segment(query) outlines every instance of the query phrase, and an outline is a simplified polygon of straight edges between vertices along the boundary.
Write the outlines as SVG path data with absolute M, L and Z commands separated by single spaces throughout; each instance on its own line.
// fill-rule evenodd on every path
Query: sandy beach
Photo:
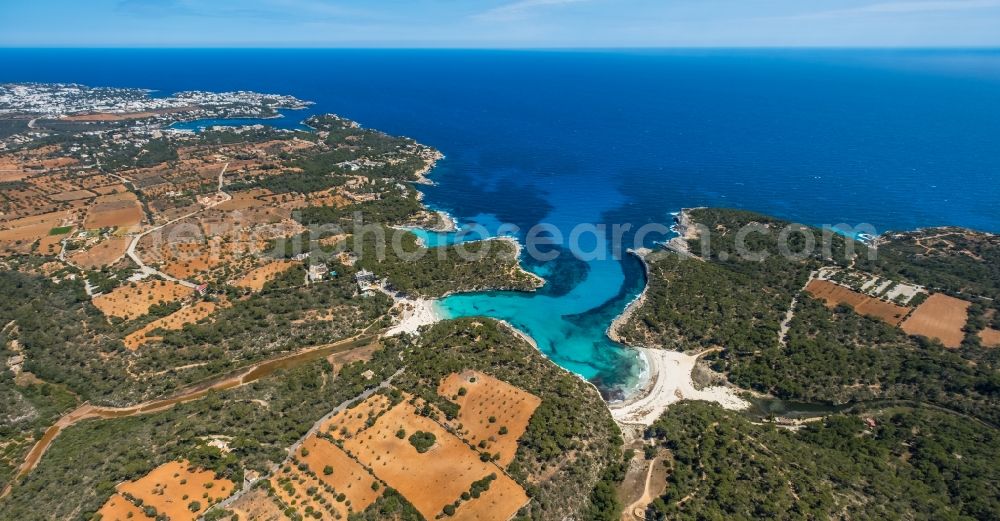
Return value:
M 694 387 L 691 373 L 695 366 L 698 356 L 675 351 L 644 348 L 637 348 L 646 366 L 639 390 L 624 401 L 608 404 L 613 417 L 620 424 L 649 426 L 665 412 L 669 406 L 682 400 L 703 400 L 717 403 L 726 409 L 739 410 L 747 408 L 750 404 L 738 396 L 734 390 L 726 387 L 709 387 L 699 390 Z
M 395 303 L 393 308 L 400 311 L 398 322 L 386 331 L 384 336 L 392 336 L 404 333 L 411 334 L 417 334 L 420 327 L 433 324 L 446 318 L 442 312 L 438 309 L 436 300 L 426 299 L 413 299 L 394 296 Z

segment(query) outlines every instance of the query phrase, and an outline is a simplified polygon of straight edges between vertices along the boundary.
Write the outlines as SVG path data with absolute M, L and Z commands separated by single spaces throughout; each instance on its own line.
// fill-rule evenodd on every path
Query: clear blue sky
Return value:
M 936 47 L 943 46 L 1000 47 L 1000 0 L 201 0 L 0 0 L 0 46 L 141 46 L 374 47 L 610 47 L 872 46 Z

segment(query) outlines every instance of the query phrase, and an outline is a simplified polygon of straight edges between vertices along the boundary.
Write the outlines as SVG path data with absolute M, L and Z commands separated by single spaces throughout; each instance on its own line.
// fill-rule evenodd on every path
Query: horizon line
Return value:
M 570 51 L 621 51 L 722 50 L 731 51 L 748 50 L 877 50 L 881 51 L 944 50 L 1000 51 L 1000 44 L 991 46 L 947 45 L 915 45 L 911 46 L 879 45 L 804 45 L 798 46 L 780 45 L 738 46 L 684 46 L 680 45 L 648 46 L 469 46 L 382 46 L 375 45 L 343 46 L 297 46 L 183 45 L 103 45 L 85 46 L 53 45 L 49 46 L 27 45 L 0 45 L 0 50 L 194 50 L 362 50 L 385 51 Z

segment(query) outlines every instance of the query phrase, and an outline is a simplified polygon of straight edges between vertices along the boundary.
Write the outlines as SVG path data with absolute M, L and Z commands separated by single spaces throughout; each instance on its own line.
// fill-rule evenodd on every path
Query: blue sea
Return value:
M 542 222 L 567 235 L 577 224 L 671 224 L 671 211 L 703 205 L 745 208 L 812 225 L 871 224 L 878 232 L 941 225 L 955 225 L 1000 232 L 1000 50 L 836 51 L 832 50 L 592 51 L 268 50 L 0 50 L 0 81 L 76 82 L 92 85 L 144 87 L 162 91 L 243 89 L 290 94 L 318 103 L 307 112 L 286 112 L 286 117 L 265 122 L 292 129 L 310 112 L 334 112 L 390 133 L 406 135 L 439 149 L 448 156 L 431 175 L 437 184 L 424 190 L 427 203 L 456 217 L 464 226 L 482 225 L 490 236 L 505 222 L 525 231 Z M 609 390 L 632 385 L 639 369 L 635 356 L 603 335 L 611 320 L 644 286 L 641 264 L 630 256 L 583 259 L 563 254 L 556 260 L 542 263 L 525 257 L 525 266 L 549 281 L 538 293 L 491 292 L 450 296 L 440 306 L 451 316 L 485 315 L 503 319 L 531 335 L 550 359 Z M 606 252 L 606 241 L 586 237 L 578 246 L 563 249 L 592 253 Z M 455 237 L 423 234 L 429 243 L 453 241 Z M 667 237 L 649 236 L 646 245 Z

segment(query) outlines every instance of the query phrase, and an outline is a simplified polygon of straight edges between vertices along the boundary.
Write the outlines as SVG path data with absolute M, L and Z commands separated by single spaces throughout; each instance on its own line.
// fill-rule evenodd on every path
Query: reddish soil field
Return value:
M 71 201 L 96 197 L 96 194 L 88 190 L 74 190 L 70 191 L 66 191 L 47 196 L 54 201 L 62 202 Z
M 153 519 L 145 515 L 144 511 L 119 494 L 114 494 L 97 512 L 101 521 L 140 521 Z
M 103 195 L 126 192 L 129 190 L 121 183 L 91 188 L 90 190 L 98 194 Z
M 116 227 L 129 228 L 134 227 L 141 223 L 144 217 L 142 208 L 134 194 L 127 192 L 101 196 L 96 199 L 88 212 L 84 225 L 86 229 L 95 229 L 109 227 Z
M 231 504 L 229 509 L 233 511 L 234 514 L 238 515 L 240 520 L 267 521 L 284 521 L 288 519 L 284 514 L 279 505 L 269 497 L 263 489 L 254 489 L 250 492 L 242 495 Z
M 350 513 L 363 511 L 379 497 L 384 489 L 384 484 L 372 475 L 368 469 L 353 459 L 337 446 L 313 434 L 305 440 L 295 455 L 271 480 L 272 486 L 283 503 L 294 508 L 301 514 L 305 514 L 308 507 L 325 512 L 331 517 L 342 516 L 346 518 Z M 298 464 L 305 464 L 309 471 L 303 471 Z M 314 486 L 315 492 L 311 497 L 308 490 Z
M 299 263 L 300 262 L 285 260 L 278 260 L 254 269 L 233 282 L 233 285 L 249 289 L 256 292 L 262 290 L 265 284 Z
M 191 468 L 188 462 L 172 461 L 158 467 L 139 480 L 120 484 L 117 489 L 121 493 L 127 493 L 143 501 L 143 504 L 155 508 L 159 514 L 166 514 L 171 521 L 194 521 L 212 505 L 230 496 L 234 490 L 234 484 L 227 479 L 216 479 L 214 472 Z M 196 500 L 201 507 L 193 511 L 188 507 Z
M 106 315 L 130 320 L 146 314 L 151 306 L 160 303 L 167 303 L 176 301 L 191 295 L 193 290 L 180 284 L 171 281 L 151 280 L 145 280 L 135 283 L 127 283 L 106 294 L 96 296 L 92 300 L 93 304 Z
M 902 329 L 907 333 L 913 335 L 921 335 L 926 337 L 939 339 L 944 346 L 951 348 L 956 348 L 960 346 L 964 336 L 962 329 L 967 323 L 969 302 L 942 294 L 935 293 L 922 303 L 902 325 Z
M 983 346 L 990 347 L 1000 347 L 1000 330 L 990 328 L 986 328 L 980 332 L 980 339 Z
M 4 229 L 0 231 L 0 242 L 22 240 L 33 241 L 48 235 L 51 229 L 62 226 L 63 222 L 70 216 L 70 213 L 65 211 L 58 211 L 49 213 L 16 219 L 3 224 Z
M 112 264 L 124 255 L 128 246 L 130 239 L 126 237 L 114 237 L 103 241 L 92 247 L 83 251 L 76 252 L 69 256 L 70 261 L 86 269 L 99 269 L 105 266 Z
M 460 499 L 462 493 L 470 490 L 473 482 L 495 475 L 488 491 L 482 493 L 481 497 L 462 502 L 455 514 L 455 519 L 507 520 L 529 500 L 520 486 L 493 464 L 480 461 L 478 453 L 447 431 L 439 424 L 417 413 L 414 406 L 404 401 L 379 416 L 373 426 L 344 442 L 344 448 L 372 470 L 376 476 L 404 495 L 426 519 L 434 519 L 442 512 L 444 507 Z M 421 455 L 407 438 L 418 431 L 434 434 L 436 442 L 428 451 Z M 396 435 L 401 429 L 404 434 L 402 439 Z
M 244 210 L 255 207 L 267 204 L 256 198 L 271 195 L 271 191 L 264 189 L 254 189 L 249 191 L 238 192 L 234 194 L 231 200 L 222 203 L 216 206 L 215 209 L 224 212 Z
M 895 326 L 901 322 L 910 310 L 910 308 L 899 306 L 895 304 L 880 300 L 828 281 L 822 280 L 811 280 L 805 289 L 814 297 L 823 299 L 830 308 L 843 304 L 851 306 L 857 313 L 872 316 Z
M 61 227 L 70 216 L 70 212 L 60 211 L 12 220 L 4 224 L 6 229 L 0 230 L 0 251 L 7 253 L 29 253 L 35 241 L 40 241 L 38 252 L 44 254 L 57 254 L 62 247 L 57 244 L 66 235 L 50 236 L 50 231 L 54 228 Z
M 123 341 L 126 347 L 131 350 L 135 350 L 149 342 L 160 339 L 161 337 L 147 336 L 152 332 L 158 329 L 171 330 L 179 330 L 186 324 L 195 323 L 211 315 L 219 306 L 212 302 L 203 301 L 181 309 L 165 317 L 156 320 L 139 329 L 125 337 Z
M 390 402 L 386 397 L 380 394 L 376 394 L 352 408 L 346 409 L 336 414 L 320 427 L 320 431 L 328 433 L 338 440 L 350 439 L 366 428 L 367 419 L 376 417 L 388 410 Z
M 492 454 L 500 454 L 499 465 L 505 468 L 513 460 L 517 450 L 519 438 L 523 435 L 534 412 L 541 403 L 541 399 L 512 385 L 476 371 L 467 371 L 460 374 L 454 372 L 442 381 L 438 389 L 439 394 L 460 405 L 459 416 L 450 423 L 458 435 L 471 444 Z M 458 430 L 459 423 L 463 429 Z M 460 390 L 465 389 L 464 395 Z

